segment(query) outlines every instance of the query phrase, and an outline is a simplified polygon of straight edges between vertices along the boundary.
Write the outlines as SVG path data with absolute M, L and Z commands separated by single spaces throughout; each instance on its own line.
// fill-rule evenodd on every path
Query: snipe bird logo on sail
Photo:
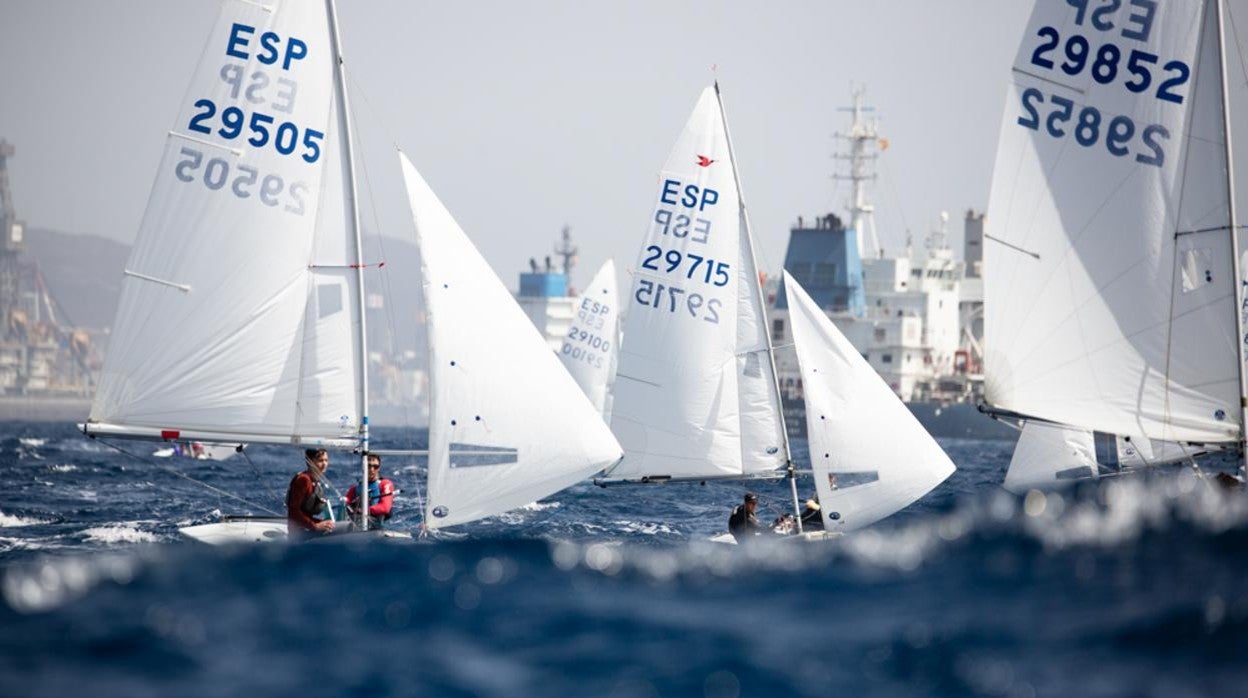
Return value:
M 701 167 L 707 167 L 716 161 L 703 155 L 698 154 L 697 156 L 698 160 L 697 164 Z

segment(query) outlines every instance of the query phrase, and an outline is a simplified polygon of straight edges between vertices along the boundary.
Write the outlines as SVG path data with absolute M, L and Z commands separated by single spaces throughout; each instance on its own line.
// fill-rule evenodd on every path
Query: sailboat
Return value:
M 795 476 L 776 379 L 775 363 L 749 221 L 717 83 L 704 90 L 660 174 L 656 202 L 633 276 L 611 424 L 625 451 L 624 460 L 599 480 L 599 484 L 640 483 L 790 477 L 795 512 L 798 507 Z M 794 332 L 807 395 L 812 459 L 826 532 L 846 531 L 872 524 L 910 504 L 944 480 L 954 469 L 948 458 L 794 280 L 786 276 L 785 284 L 800 302 Z
M 599 269 L 586 289 L 576 298 L 571 324 L 561 343 L 559 357 L 568 371 L 603 417 L 604 421 L 609 423 L 613 398 L 611 391 L 616 372 L 619 352 L 619 306 L 614 262 L 608 259 Z
M 1143 468 L 1180 463 L 1192 463 L 1213 451 L 1220 450 L 1215 446 L 1189 444 L 1147 439 L 1135 439 L 1081 429 L 1048 422 L 1023 420 L 1019 437 L 1006 472 L 1003 487 L 1014 494 L 1023 494 L 1032 489 L 1050 489 L 1073 484 L 1081 480 L 1121 475 Z
M 364 279 L 348 101 L 334 3 L 224 2 L 168 141 L 130 259 L 105 364 L 84 432 L 91 436 L 317 447 L 359 453 L 363 481 L 369 440 Z M 557 491 L 618 459 L 619 447 L 596 413 L 536 334 L 514 302 L 406 160 L 402 161 L 421 247 L 428 314 L 434 421 L 431 425 L 427 530 L 458 524 L 506 511 Z M 284 531 L 285 522 L 242 518 L 183 532 L 205 540 L 267 540 Z M 560 407 L 536 418 L 517 401 L 540 391 Z M 541 381 L 543 388 L 522 392 L 520 385 Z M 501 343 L 507 356 L 485 356 Z
M 1137 447 L 1189 450 L 1238 446 L 1243 437 L 1244 378 L 1238 240 L 1225 53 L 1226 5 L 1219 0 L 1174 0 L 1138 14 L 1130 5 L 1094 8 L 1077 3 L 1037 2 L 1015 63 L 999 140 L 989 210 L 994 231 L 985 244 L 986 401 L 992 409 L 1049 423 L 1057 441 L 1066 441 L 1074 457 L 1035 469 L 1035 458 L 1024 454 L 1012 484 L 1097 471 L 1091 432 L 1127 437 Z

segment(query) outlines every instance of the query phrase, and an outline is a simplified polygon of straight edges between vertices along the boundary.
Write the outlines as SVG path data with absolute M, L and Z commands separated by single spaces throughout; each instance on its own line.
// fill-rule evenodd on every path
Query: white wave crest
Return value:
M 50 523 L 50 521 L 34 518 L 28 518 L 15 515 L 8 515 L 0 511 L 0 528 L 11 528 L 45 524 Z
M 89 542 L 98 543 L 108 545 L 155 542 L 160 538 L 151 532 L 141 530 L 133 524 L 123 523 L 86 529 L 83 534 Z

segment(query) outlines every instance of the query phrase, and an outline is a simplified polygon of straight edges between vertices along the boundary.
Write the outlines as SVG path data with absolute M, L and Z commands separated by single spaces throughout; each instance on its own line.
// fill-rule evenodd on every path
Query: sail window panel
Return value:
M 1214 278 L 1213 267 L 1213 255 L 1210 249 L 1190 249 L 1181 251 L 1180 271 L 1183 293 L 1191 293 L 1213 283 Z
M 450 455 L 449 468 L 475 467 L 514 464 L 519 463 L 519 452 L 517 448 L 498 447 L 452 442 L 449 446 Z
M 876 482 L 880 480 L 878 471 L 853 471 L 851 472 L 828 472 L 828 479 L 829 485 L 832 490 L 843 490 Z

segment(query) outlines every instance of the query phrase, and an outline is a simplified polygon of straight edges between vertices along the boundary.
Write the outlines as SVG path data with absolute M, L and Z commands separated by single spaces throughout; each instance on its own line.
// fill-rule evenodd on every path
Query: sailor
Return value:
M 396 491 L 393 484 L 390 480 L 380 477 L 381 455 L 370 453 L 367 456 L 369 516 L 369 529 L 381 529 L 384 521 L 390 519 L 393 499 Z M 357 492 L 357 485 L 353 485 L 346 493 L 347 509 L 353 521 L 359 521 L 359 504 Z
M 748 491 L 744 496 L 743 503 L 733 509 L 728 522 L 730 532 L 739 543 L 764 533 L 765 529 L 760 523 L 756 515 L 758 500 L 757 495 Z
M 321 480 L 330 463 L 326 449 L 306 449 L 305 454 L 306 469 L 296 474 L 290 483 L 286 497 L 288 535 L 292 540 L 312 533 L 323 534 L 333 532 L 334 524 L 332 520 L 319 518 L 327 503 L 322 491 Z
M 803 531 L 814 530 L 824 530 L 823 521 L 819 503 L 817 498 L 807 500 L 801 513 L 801 523 Z

